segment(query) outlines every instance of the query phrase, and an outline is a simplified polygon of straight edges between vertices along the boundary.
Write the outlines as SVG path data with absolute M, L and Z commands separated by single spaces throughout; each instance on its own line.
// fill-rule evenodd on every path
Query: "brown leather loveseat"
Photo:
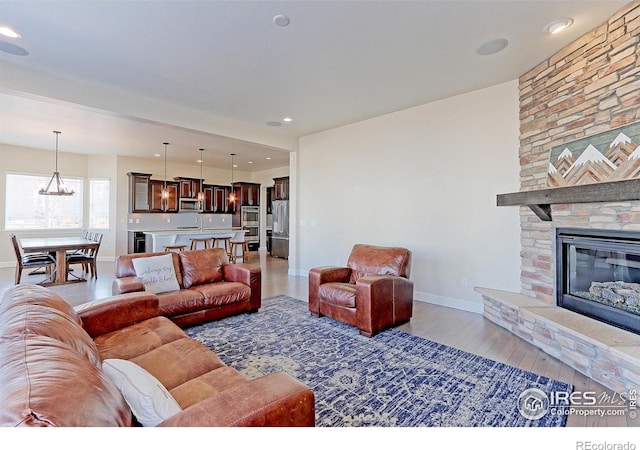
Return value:
M 261 266 L 248 264 L 230 264 L 225 250 L 221 248 L 188 251 L 177 253 L 143 253 L 120 255 L 116 261 L 115 278 L 113 284 L 113 294 L 144 291 L 145 287 L 142 280 L 138 277 L 133 263 L 135 259 L 167 255 L 171 255 L 179 289 L 169 292 L 158 293 L 160 314 L 169 318 L 180 327 L 186 327 L 246 312 L 257 312 L 261 305 Z
M 369 337 L 387 328 L 407 322 L 411 319 L 413 307 L 413 282 L 409 279 L 411 263 L 411 252 L 407 249 L 399 247 L 383 247 L 361 244 L 355 244 L 348 259 L 347 267 L 326 266 L 314 268 L 309 271 L 309 309 L 311 314 L 317 316 L 326 316 L 355 327 L 359 329 L 361 334 Z
M 314 394 L 307 386 L 285 373 L 275 373 L 249 380 L 237 371 L 223 364 L 216 354 L 187 335 L 181 328 L 165 317 L 159 315 L 159 302 L 155 294 L 146 292 L 119 295 L 73 308 L 54 292 L 41 286 L 25 284 L 15 286 L 6 291 L 0 301 L 0 426 L 114 427 L 129 426 L 138 422 L 151 426 L 313 426 L 315 422 L 314 411 Z M 127 383 L 120 384 L 106 368 L 114 361 L 136 368 L 130 382 L 137 388 L 134 396 Z M 175 405 L 169 416 L 155 419 L 156 410 L 166 415 L 166 411 L 149 400 L 148 391 L 165 391 L 161 399 Z M 150 404 L 154 405 L 154 423 L 148 424 L 136 419 L 146 417 Z M 152 383 L 140 383 L 138 371 L 145 371 L 155 378 Z M 141 406 L 130 406 L 138 394 L 142 397 Z M 141 407 L 145 413 L 131 413 Z

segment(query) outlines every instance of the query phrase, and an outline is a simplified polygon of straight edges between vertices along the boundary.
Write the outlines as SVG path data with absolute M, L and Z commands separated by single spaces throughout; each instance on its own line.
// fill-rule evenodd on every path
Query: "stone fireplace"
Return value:
M 639 282 L 640 250 L 629 250 L 621 241 L 605 251 L 592 239 L 608 233 L 616 241 L 640 234 L 640 197 L 608 197 L 581 198 L 579 202 L 567 201 L 522 203 L 520 210 L 521 236 L 521 288 L 518 294 L 478 288 L 483 297 L 486 318 L 504 327 L 588 376 L 617 392 L 627 392 L 640 386 L 640 347 L 635 300 L 630 292 Z M 519 81 L 520 107 L 520 194 L 561 188 L 548 182 L 552 149 L 640 122 L 640 1 L 628 5 L 609 20 L 522 75 Z M 558 273 L 557 258 L 565 256 L 572 265 L 567 271 Z M 586 234 L 557 242 L 569 228 Z M 619 281 L 633 285 L 592 284 Z M 630 300 L 622 308 L 620 299 L 626 297 Z M 635 173 L 625 179 L 640 178 Z M 606 279 L 600 276 L 604 273 L 612 275 Z M 613 321 L 621 322 L 614 327 L 609 324 Z

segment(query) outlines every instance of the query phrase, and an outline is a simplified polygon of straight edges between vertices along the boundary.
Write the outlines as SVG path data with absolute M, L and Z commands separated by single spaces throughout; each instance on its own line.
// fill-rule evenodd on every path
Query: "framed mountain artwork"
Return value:
M 638 178 L 640 174 L 640 122 L 626 126 L 555 147 L 551 150 L 547 178 L 547 187 L 558 187 L 600 183 Z

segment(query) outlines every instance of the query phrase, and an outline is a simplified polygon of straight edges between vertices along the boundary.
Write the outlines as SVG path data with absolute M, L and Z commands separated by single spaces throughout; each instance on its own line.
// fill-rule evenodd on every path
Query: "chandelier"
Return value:
M 73 195 L 75 191 L 67 189 L 58 171 L 58 140 L 60 131 L 53 131 L 56 135 L 55 160 L 55 170 L 46 188 L 42 188 L 38 191 L 40 195 L 47 195 L 66 196 Z

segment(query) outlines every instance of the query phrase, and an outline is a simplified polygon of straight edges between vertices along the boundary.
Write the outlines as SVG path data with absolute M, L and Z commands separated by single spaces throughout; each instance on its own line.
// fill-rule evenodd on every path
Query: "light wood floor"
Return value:
M 575 391 L 593 391 L 599 394 L 606 393 L 613 396 L 613 392 L 568 366 L 477 314 L 416 301 L 414 307 L 414 315 L 410 323 L 400 326 L 403 331 L 529 371 L 566 382 L 575 386 Z M 251 263 L 260 264 L 262 271 L 262 286 L 263 298 L 283 294 L 303 300 L 308 299 L 308 278 L 288 276 L 288 261 L 253 252 Z M 114 263 L 98 263 L 98 278 L 87 282 L 50 287 L 73 305 L 100 298 L 111 296 Z M 624 416 L 603 417 L 570 415 L 567 420 L 567 427 L 635 427 L 640 425 L 640 419 L 631 420 L 626 413 Z M 0 293 L 14 284 L 14 269 L 0 269 Z M 22 282 L 40 282 L 42 276 L 36 275 L 29 276 L 25 271 Z

